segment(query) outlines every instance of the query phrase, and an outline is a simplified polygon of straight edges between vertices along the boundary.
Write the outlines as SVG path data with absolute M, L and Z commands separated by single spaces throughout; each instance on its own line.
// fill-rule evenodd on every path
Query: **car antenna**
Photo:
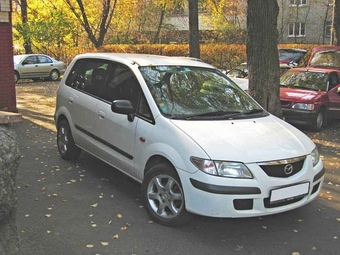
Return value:
M 123 47 L 119 44 L 120 49 L 124 52 L 122 53 L 125 53 L 127 56 L 128 54 Z M 137 64 L 139 68 L 140 66 L 136 61 L 132 60 L 132 65 Z

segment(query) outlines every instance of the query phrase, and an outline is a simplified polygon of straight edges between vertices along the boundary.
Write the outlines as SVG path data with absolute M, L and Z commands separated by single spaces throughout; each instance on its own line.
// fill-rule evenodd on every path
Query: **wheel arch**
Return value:
M 177 173 L 175 166 L 172 164 L 170 160 L 165 157 L 161 155 L 153 155 L 153 156 L 149 158 L 145 166 L 144 171 L 144 177 L 150 169 L 154 166 L 161 163 L 166 163 L 173 168 L 176 172 Z

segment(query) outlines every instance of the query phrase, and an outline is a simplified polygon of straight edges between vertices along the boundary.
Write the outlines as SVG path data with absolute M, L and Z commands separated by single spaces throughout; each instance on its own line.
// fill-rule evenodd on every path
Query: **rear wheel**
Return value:
M 80 154 L 81 150 L 76 146 L 74 141 L 72 135 L 68 122 L 65 120 L 61 120 L 58 126 L 57 133 L 57 141 L 58 149 L 60 154 L 63 159 L 70 160 L 78 158 Z
M 50 74 L 50 79 L 53 81 L 57 81 L 58 80 L 60 75 L 58 70 L 52 70 Z
M 317 115 L 311 128 L 312 131 L 320 131 L 322 128 L 324 124 L 325 112 L 323 109 L 320 109 Z
M 192 218 L 192 215 L 186 211 L 185 204 L 184 193 L 178 176 L 174 168 L 169 163 L 161 163 L 151 168 L 146 174 L 142 184 L 142 195 L 145 205 L 146 210 L 154 221 L 167 226 L 178 226 L 184 224 Z

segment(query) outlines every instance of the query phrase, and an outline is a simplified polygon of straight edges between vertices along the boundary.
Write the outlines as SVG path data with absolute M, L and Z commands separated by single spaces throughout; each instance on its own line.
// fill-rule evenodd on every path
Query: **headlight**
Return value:
M 298 103 L 294 104 L 292 107 L 293 109 L 308 110 L 314 110 L 314 104 Z
M 252 179 L 253 177 L 251 173 L 247 167 L 243 164 L 242 163 L 234 162 L 215 161 L 191 157 L 191 162 L 200 170 L 208 174 L 225 177 L 233 178 Z
M 312 160 L 313 166 L 313 167 L 318 164 L 318 163 L 320 159 L 320 155 L 317 148 L 315 148 L 311 153 Z

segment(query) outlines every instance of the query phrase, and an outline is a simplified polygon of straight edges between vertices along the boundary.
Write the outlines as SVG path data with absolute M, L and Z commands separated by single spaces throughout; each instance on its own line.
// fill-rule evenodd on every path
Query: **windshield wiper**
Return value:
M 210 119 L 216 119 L 227 118 L 235 115 L 236 113 L 237 115 L 243 112 L 235 111 L 215 111 L 213 112 L 209 112 L 198 114 L 196 114 L 184 116 L 182 117 L 188 120 L 193 119 L 203 119 L 208 117 Z
M 187 120 L 196 119 L 202 119 L 206 118 L 213 119 L 231 119 L 236 116 L 246 115 L 258 113 L 263 112 L 263 110 L 261 109 L 253 109 L 251 110 L 246 112 L 236 111 L 220 111 L 210 112 L 199 114 L 185 116 L 183 117 Z

